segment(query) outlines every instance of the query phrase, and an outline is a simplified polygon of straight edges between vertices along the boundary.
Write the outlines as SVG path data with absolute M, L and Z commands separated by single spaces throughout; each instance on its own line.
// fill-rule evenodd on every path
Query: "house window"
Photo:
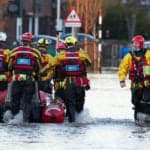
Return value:
M 122 0 L 122 3 L 127 4 L 129 4 L 135 1 L 136 0 Z
M 141 5 L 150 5 L 150 0 L 141 0 Z

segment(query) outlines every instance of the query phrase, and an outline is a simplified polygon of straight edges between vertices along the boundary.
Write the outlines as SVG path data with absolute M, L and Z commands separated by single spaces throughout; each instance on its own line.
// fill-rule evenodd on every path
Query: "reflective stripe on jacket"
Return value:
M 37 49 L 30 47 L 19 46 L 21 47 L 17 47 L 10 52 L 10 55 L 8 64 L 8 68 L 11 73 L 13 73 L 13 75 L 18 74 L 25 74 L 33 76 L 37 75 L 39 73 L 41 65 L 41 59 L 42 61 L 41 54 Z

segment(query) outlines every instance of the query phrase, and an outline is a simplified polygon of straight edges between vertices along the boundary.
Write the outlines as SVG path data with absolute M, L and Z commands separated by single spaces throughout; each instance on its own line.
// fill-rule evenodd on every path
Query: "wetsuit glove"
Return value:
M 126 85 L 125 81 L 120 81 L 120 87 L 122 88 L 126 86 Z
M 90 90 L 90 85 L 88 84 L 85 88 L 86 90 Z

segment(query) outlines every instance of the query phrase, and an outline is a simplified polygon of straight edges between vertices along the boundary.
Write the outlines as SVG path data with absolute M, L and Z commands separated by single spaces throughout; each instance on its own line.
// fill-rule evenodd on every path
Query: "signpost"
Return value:
M 77 13 L 75 9 L 72 9 L 71 11 L 65 20 L 65 26 L 67 27 L 71 27 L 72 29 L 72 35 L 75 36 L 75 28 L 80 27 L 81 27 L 81 22 L 80 18 Z

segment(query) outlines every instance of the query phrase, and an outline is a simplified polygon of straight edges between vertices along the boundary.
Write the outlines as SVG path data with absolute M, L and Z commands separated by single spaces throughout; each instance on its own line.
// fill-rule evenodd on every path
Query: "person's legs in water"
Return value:
M 76 110 L 79 114 L 82 110 L 83 112 L 85 100 L 85 91 L 84 87 L 76 87 Z
M 136 112 L 137 111 L 140 111 L 140 101 L 142 100 L 143 94 L 143 89 L 131 89 L 131 97 L 132 103 L 135 107 Z
M 6 90 L 8 86 L 8 82 L 6 81 L 0 81 L 0 91 L 2 91 Z
M 2 92 L 6 90 L 7 90 L 8 85 L 7 81 L 0 81 L 0 92 Z M 5 112 L 5 107 L 1 102 L 0 105 L 0 122 L 2 121 L 4 110 Z
M 19 112 L 20 108 L 21 100 L 24 89 L 24 82 L 22 81 L 15 81 L 12 83 L 11 96 L 11 102 L 10 103 L 12 114 L 15 115 Z
M 29 122 L 30 120 L 30 118 L 32 114 L 32 100 L 33 96 L 35 93 L 35 82 L 30 79 L 29 79 L 25 81 L 25 85 L 23 97 L 22 102 L 23 116 L 23 118 L 25 122 Z

